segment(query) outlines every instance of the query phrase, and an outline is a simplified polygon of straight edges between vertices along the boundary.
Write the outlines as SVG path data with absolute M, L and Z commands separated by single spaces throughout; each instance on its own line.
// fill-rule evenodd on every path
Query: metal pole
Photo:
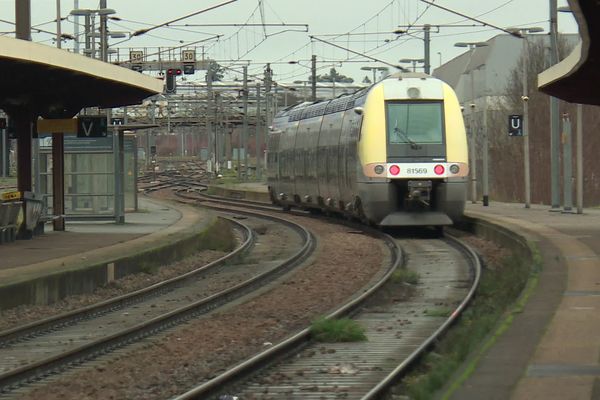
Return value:
M 65 220 L 64 216 L 65 212 L 64 191 L 64 137 L 63 133 L 52 133 L 52 167 L 53 183 L 52 187 L 53 193 L 53 213 L 55 218 L 53 220 L 53 231 L 65 231 Z M 36 178 L 36 193 L 40 191 L 39 182 Z M 38 147 L 38 151 L 36 152 L 39 156 L 39 141 L 37 140 L 34 146 Z M 39 173 L 39 160 L 36 160 L 36 168 Z
M 31 148 L 32 142 L 31 135 L 33 118 L 38 116 L 31 116 L 29 110 L 22 108 L 12 113 L 11 118 L 13 119 L 17 138 L 18 157 L 17 158 L 17 184 L 19 192 L 31 191 L 32 185 L 31 160 L 32 153 Z M 31 23 L 30 0 L 15 0 L 15 18 L 16 38 L 29 41 L 31 40 Z M 23 221 L 19 229 L 17 236 L 19 238 L 31 238 L 31 233 L 26 230 L 27 214 L 23 205 Z
M 270 102 L 272 98 L 271 93 L 266 91 L 265 96 L 265 121 L 264 138 L 264 142 L 265 144 L 268 140 L 269 129 L 270 123 Z M 262 158 L 262 162 L 266 173 L 267 164 L 265 159 L 264 156 L 266 153 L 261 150 L 259 153 Z
M 274 98 L 272 99 L 273 109 L 272 114 L 273 116 L 277 115 L 278 111 L 279 104 L 278 95 L 278 85 L 276 85 L 274 89 Z
M 74 51 L 77 55 L 78 54 L 80 50 L 79 29 L 79 16 L 74 16 L 73 26 L 74 38 L 75 36 L 74 43 Z M 79 9 L 79 0 L 74 0 L 74 4 L 73 9 Z
M 483 182 L 482 186 L 483 192 L 483 206 L 489 206 L 489 166 L 488 141 L 487 118 L 487 97 L 483 97 L 485 101 L 483 111 L 483 126 L 482 130 L 483 140 Z
M 209 167 L 207 172 L 213 172 L 214 166 L 213 142 L 212 133 L 212 126 L 211 122 L 212 112 L 212 70 L 210 64 L 207 73 L 207 89 L 206 122 L 207 142 L 208 158 L 207 163 Z
M 60 0 L 56 0 L 56 13 L 57 17 L 56 24 L 57 22 L 56 41 L 56 46 L 57 48 L 61 48 L 61 38 L 62 34 L 61 29 L 61 15 L 60 4 Z
M 312 96 L 311 101 L 315 102 L 317 97 L 316 94 L 316 55 L 312 55 L 311 62 L 311 69 L 312 83 L 311 81 L 312 89 Z
M 576 199 L 577 213 L 582 215 L 583 211 L 583 136 L 583 108 L 582 104 L 577 104 L 577 114 L 576 147 L 577 145 L 576 154 Z
M 100 59 L 106 63 L 108 59 L 108 48 L 107 43 L 108 45 L 107 19 L 107 15 L 101 13 L 100 18 L 100 36 L 101 40 L 100 45 Z M 100 0 L 100 9 L 107 9 L 107 0 Z
M 170 135 L 171 133 L 171 128 L 170 109 L 170 102 L 168 99 L 166 103 L 167 121 L 167 135 Z
M 119 208 L 119 212 L 117 216 L 117 223 L 121 224 L 125 223 L 125 193 L 124 164 L 124 131 L 117 131 L 119 147 L 118 149 L 119 169 L 118 173 L 119 187 L 119 194 L 118 198 Z
M 471 114 L 470 119 L 471 121 L 470 126 L 471 140 L 471 144 L 470 148 L 471 152 L 471 200 L 474 205 L 477 201 L 477 179 L 476 166 L 477 162 L 476 157 L 476 140 L 475 117 L 475 102 L 474 79 L 474 70 L 471 70 L 471 102 L 470 106 Z M 475 47 L 471 46 L 471 52 L 474 52 Z
M 15 0 L 15 20 L 16 38 L 19 39 L 31 41 L 31 11 L 30 0 Z
M 139 173 L 138 164 L 138 153 L 137 148 L 135 148 L 133 154 L 133 170 L 134 174 L 133 179 L 133 186 L 134 206 L 134 210 L 136 213 L 139 209 L 138 192 L 138 177 Z M 126 111 L 125 113 L 125 117 L 127 115 Z M 135 141 L 134 139 L 134 143 L 135 145 Z
M 8 170 L 8 155 L 9 155 L 6 137 L 6 129 L 0 129 L 1 135 L 1 160 L 2 164 L 1 167 L 2 173 L 2 177 L 6 177 L 9 175 Z
M 218 143 L 218 135 L 220 123 L 220 116 L 219 112 L 220 100 L 220 95 L 217 91 L 215 94 L 215 103 L 214 126 L 214 149 L 215 171 L 215 175 L 219 174 L 220 168 L 219 161 L 220 163 L 220 158 Z
M 90 36 L 91 30 L 91 16 L 87 13 L 84 18 L 84 20 L 85 28 L 84 26 L 85 32 L 84 36 L 85 38 L 85 50 L 87 50 L 91 49 L 91 34 Z M 91 53 L 87 53 L 83 53 L 89 57 L 93 58 L 93 54 Z
M 90 34 L 91 52 L 90 54 L 91 58 L 96 59 L 96 45 L 95 24 L 95 14 L 90 14 Z
M 525 208 L 530 208 L 531 199 L 530 176 L 530 165 L 529 142 L 529 132 L 528 109 L 528 55 L 529 49 L 527 37 L 524 34 L 524 49 L 523 62 L 522 79 L 523 93 L 522 97 L 523 103 L 523 140 L 524 146 L 523 150 L 524 154 L 525 202 Z
M 256 144 L 255 148 L 256 158 L 256 176 L 257 180 L 261 180 L 261 173 L 262 139 L 260 123 L 261 113 L 261 106 L 260 93 L 261 87 L 260 83 L 257 83 L 256 88 Z
M 563 210 L 569 213 L 572 209 L 572 182 L 573 178 L 572 173 L 572 146 L 571 123 L 569 115 L 565 114 L 563 118 L 563 174 L 564 206 Z
M 119 149 L 118 131 L 117 131 L 116 126 L 113 130 L 113 170 L 114 188 L 114 192 L 113 203 L 115 223 L 119 224 L 119 211 L 120 203 L 119 199 L 120 187 L 119 187 L 121 182 L 119 178 L 119 172 L 120 170 L 118 153 Z
M 39 139 L 32 139 L 32 156 L 31 160 L 33 169 L 33 190 L 35 194 L 40 194 L 41 182 L 41 167 L 40 156 Z M 57 177 L 53 170 L 53 176 L 58 179 L 60 179 L 63 177 Z M 53 138 L 55 135 L 53 133 Z M 54 143 L 53 146 L 54 149 Z
M 248 169 L 248 108 L 248 87 L 247 66 L 243 66 L 243 125 L 242 138 L 244 153 L 244 166 L 245 170 L 244 179 L 245 181 L 247 179 Z
M 559 126 L 560 122 L 559 109 L 559 103 L 557 98 L 551 96 L 550 101 L 550 119 L 551 141 L 551 196 L 552 208 L 557 212 L 560 205 L 559 180 Z M 551 65 L 555 65 L 558 61 L 557 34 L 557 0 L 550 0 L 550 35 L 551 53 L 550 55 Z
M 151 163 L 151 139 L 154 135 L 154 128 L 151 128 L 151 130 L 147 132 L 146 137 L 146 153 L 145 157 L 146 169 L 149 169 L 152 164 Z M 153 125 L 155 124 L 155 120 L 156 104 L 155 100 L 151 100 L 151 114 L 150 112 L 152 126 Z
M 424 30 L 424 71 L 426 74 L 430 74 L 430 28 L 431 28 L 429 24 L 425 24 L 423 28 Z

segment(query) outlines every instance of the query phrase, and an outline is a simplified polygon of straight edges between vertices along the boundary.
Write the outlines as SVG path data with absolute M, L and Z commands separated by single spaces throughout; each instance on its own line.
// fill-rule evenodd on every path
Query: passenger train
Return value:
M 440 228 L 461 219 L 465 206 L 469 171 L 467 142 L 461 108 L 453 89 L 433 76 L 417 73 L 399 73 L 391 76 L 365 89 L 330 100 L 299 104 L 286 109 L 276 115 L 268 136 L 267 149 L 268 184 L 271 201 L 287 209 L 294 207 L 309 210 L 321 210 L 343 214 L 373 225 L 385 227 L 404 226 L 432 226 Z

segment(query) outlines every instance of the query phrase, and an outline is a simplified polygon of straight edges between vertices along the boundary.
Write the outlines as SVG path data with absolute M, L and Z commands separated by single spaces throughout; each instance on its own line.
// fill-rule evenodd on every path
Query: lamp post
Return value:
M 582 150 L 583 140 L 582 136 L 583 132 L 583 117 L 582 113 L 583 111 L 582 104 L 577 104 L 576 109 L 576 185 L 576 206 L 578 215 L 583 213 L 583 148 Z M 572 13 L 572 10 L 568 7 L 558 7 L 556 11 L 563 13 Z
M 476 105 L 475 101 L 474 80 L 473 68 L 470 72 L 471 78 L 471 103 L 469 104 L 470 112 L 469 135 L 471 139 L 471 143 L 469 147 L 471 156 L 470 168 L 471 180 L 471 200 L 474 205 L 477 201 L 477 185 L 476 162 L 476 153 L 475 149 L 476 145 L 476 141 L 474 125 L 475 121 L 475 111 Z M 459 47 L 464 47 L 469 48 L 469 62 L 467 65 L 468 68 L 476 48 L 488 46 L 487 42 L 458 42 L 453 45 Z M 484 205 L 488 206 L 488 185 L 486 173 L 484 173 L 483 180 L 484 186 L 483 184 Z M 484 152 L 486 155 L 484 158 L 487 162 L 487 131 L 484 134 Z M 487 172 L 487 166 L 484 164 L 484 172 Z
M 425 63 L 425 60 L 423 59 L 405 58 L 399 60 L 400 63 L 412 63 L 412 68 L 413 72 L 416 72 L 416 65 L 419 63 Z
M 377 71 L 388 71 L 388 69 L 387 67 L 369 66 L 363 66 L 365 67 L 361 67 L 361 70 L 369 71 L 369 70 L 373 72 L 373 83 L 374 85 L 377 81 L 376 76 Z
M 530 208 L 531 199 L 530 170 L 529 141 L 529 126 L 528 103 L 529 99 L 528 94 L 528 66 L 529 62 L 528 58 L 529 50 L 529 43 L 527 38 L 527 34 L 543 32 L 543 28 L 539 27 L 532 27 L 528 28 L 509 28 L 508 30 L 515 32 L 520 33 L 524 41 L 523 44 L 523 57 L 522 80 L 522 94 L 521 98 L 523 102 L 523 139 L 524 162 L 525 196 L 525 208 Z
M 86 47 L 84 53 L 95 59 L 96 48 L 95 50 L 96 37 L 100 37 L 100 59 L 106 62 L 108 53 L 107 48 L 107 42 L 106 17 L 116 13 L 115 9 L 103 8 L 97 9 L 75 9 L 71 10 L 70 15 L 77 16 L 85 16 L 85 39 Z M 101 30 L 100 34 L 95 32 L 95 16 L 97 15 L 101 16 Z M 106 3 L 106 0 L 102 0 L 101 5 Z
M 421 27 L 424 33 L 424 37 L 419 39 L 423 40 L 424 44 L 424 52 L 423 63 L 424 73 L 429 75 L 431 67 L 430 56 L 431 58 L 430 51 L 430 44 L 431 40 L 430 38 L 431 30 L 432 26 L 428 24 L 425 24 L 420 26 L 416 25 L 403 26 L 408 29 L 412 28 Z M 403 29 L 399 29 L 393 32 L 398 35 L 407 33 L 407 30 Z M 438 29 L 439 32 L 439 26 Z

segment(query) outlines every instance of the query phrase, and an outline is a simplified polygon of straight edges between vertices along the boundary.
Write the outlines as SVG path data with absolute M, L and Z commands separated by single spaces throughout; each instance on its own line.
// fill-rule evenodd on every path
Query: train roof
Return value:
M 440 80 L 428 74 L 417 72 L 399 72 L 387 76 L 386 78 L 368 87 L 360 89 L 353 93 L 349 94 L 343 94 L 333 99 L 325 100 L 319 100 L 315 102 L 304 102 L 293 105 L 279 112 L 275 117 L 280 118 L 287 116 L 290 122 L 337 112 L 343 111 L 354 107 L 357 99 L 367 94 L 372 88 L 389 80 L 395 79 L 399 80 L 408 79 L 430 79 L 439 81 Z

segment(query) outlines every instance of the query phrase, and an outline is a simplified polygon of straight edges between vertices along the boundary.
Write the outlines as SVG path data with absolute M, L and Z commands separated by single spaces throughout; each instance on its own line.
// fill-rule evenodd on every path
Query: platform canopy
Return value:
M 579 26 L 579 30 L 582 40 L 569 56 L 559 63 L 544 71 L 538 75 L 538 87 L 543 92 L 573 103 L 600 105 L 600 97 L 595 89 L 595 83 L 600 81 L 600 2 L 596 0 L 568 0 L 570 8 Z
M 28 110 L 32 115 L 50 118 L 60 118 L 71 117 L 85 107 L 96 107 L 106 108 L 137 104 L 147 97 L 160 93 L 163 89 L 163 81 L 158 79 L 121 67 L 49 46 L 13 38 L 0 37 L 0 107 L 9 113 L 18 110 Z

